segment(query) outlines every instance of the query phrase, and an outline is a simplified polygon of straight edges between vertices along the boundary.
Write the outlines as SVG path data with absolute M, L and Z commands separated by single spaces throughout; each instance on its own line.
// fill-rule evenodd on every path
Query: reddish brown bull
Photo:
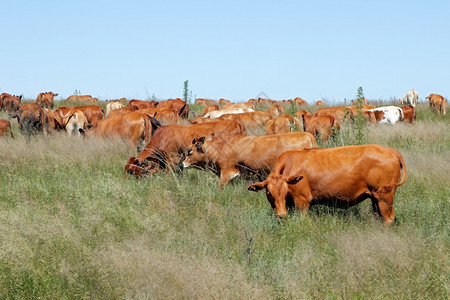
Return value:
M 440 95 L 436 94 L 431 94 L 428 96 L 424 98 L 429 100 L 430 109 L 431 108 L 436 112 L 439 114 L 445 115 L 446 114 L 447 104 L 447 99 Z
M 407 176 L 405 162 L 401 154 L 394 149 L 379 145 L 363 145 L 361 146 L 349 146 L 325 149 L 312 149 L 288 151 L 281 154 L 272 173 L 264 181 L 251 185 L 247 188 L 252 191 L 266 190 L 267 198 L 275 212 L 275 216 L 287 216 L 289 207 L 294 207 L 306 213 L 311 205 L 318 204 L 341 208 L 347 208 L 355 205 L 370 197 L 375 212 L 379 213 L 387 225 L 391 224 L 395 218 L 393 203 L 396 189 L 404 183 Z M 403 171 L 403 178 L 399 181 Z

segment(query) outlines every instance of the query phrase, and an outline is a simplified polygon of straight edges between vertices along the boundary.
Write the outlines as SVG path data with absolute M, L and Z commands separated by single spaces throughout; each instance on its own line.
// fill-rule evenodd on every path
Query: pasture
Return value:
M 183 174 L 158 174 L 140 179 L 125 179 L 124 164 L 137 151 L 120 140 L 105 140 L 68 138 L 65 133 L 56 133 L 47 138 L 39 136 L 27 140 L 20 134 L 16 120 L 12 121 L 15 140 L 0 138 L 0 299 L 74 299 L 83 298 L 106 299 L 165 299 L 169 298 L 206 299 L 422 299 L 448 299 L 450 271 L 450 117 L 433 114 L 425 103 L 418 104 L 418 121 L 415 125 L 405 124 L 369 126 L 364 128 L 364 142 L 382 144 L 396 149 L 405 157 L 408 176 L 405 184 L 398 188 L 394 201 L 397 223 L 388 228 L 372 214 L 370 200 L 348 210 L 315 207 L 306 215 L 297 212 L 282 220 L 276 219 L 264 193 L 247 192 L 249 182 L 238 179 L 220 191 L 217 175 L 188 168 Z M 355 133 L 346 126 L 328 147 L 350 144 Z M 0 118 L 7 118 L 7 114 L 2 112 Z

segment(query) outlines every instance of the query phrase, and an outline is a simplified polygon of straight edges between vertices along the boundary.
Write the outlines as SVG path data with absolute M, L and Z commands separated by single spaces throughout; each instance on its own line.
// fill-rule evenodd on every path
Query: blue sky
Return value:
M 432 92 L 450 96 L 450 1 L 268 1 L 28 1 L 2 1 L 2 24 L 0 28 L 2 43 L 0 59 L 0 92 L 22 94 L 27 98 L 35 98 L 39 92 L 54 91 L 65 99 L 77 90 L 104 100 L 122 97 L 144 99 L 153 95 L 160 99 L 182 97 L 184 79 L 189 81 L 190 90 L 196 97 L 245 101 L 263 92 L 273 99 L 286 99 L 301 97 L 310 102 L 324 98 L 335 103 L 354 98 L 358 87 L 362 85 L 366 98 L 388 100 L 392 97 L 401 97 L 411 88 L 418 90 L 420 99 Z

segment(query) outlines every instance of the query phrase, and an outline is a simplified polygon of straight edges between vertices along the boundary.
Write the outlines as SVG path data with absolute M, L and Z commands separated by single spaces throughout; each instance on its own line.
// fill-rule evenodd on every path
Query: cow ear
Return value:
M 85 136 L 85 131 L 81 128 L 79 128 L 79 132 L 84 138 Z
M 304 176 L 300 176 L 294 175 L 295 176 L 291 176 L 286 179 L 286 182 L 291 185 L 297 184 L 303 177 Z
M 198 138 L 197 142 L 202 144 L 203 143 L 204 143 L 206 138 L 204 137 L 206 136 L 201 136 L 203 137 Z
M 247 189 L 250 191 L 258 192 L 259 191 L 265 188 L 266 186 L 266 181 L 262 181 L 264 182 L 260 182 L 250 185 L 249 185 Z
M 196 138 L 194 138 L 192 142 L 192 144 L 195 144 L 196 142 Z

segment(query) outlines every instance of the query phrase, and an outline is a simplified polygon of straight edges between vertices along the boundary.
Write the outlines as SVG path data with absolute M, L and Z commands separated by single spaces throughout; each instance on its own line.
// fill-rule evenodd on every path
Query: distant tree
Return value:
M 191 104 L 190 101 L 191 103 L 192 92 L 189 92 L 188 81 L 189 80 L 185 80 L 184 82 L 183 95 L 183 100 L 188 103 Z

